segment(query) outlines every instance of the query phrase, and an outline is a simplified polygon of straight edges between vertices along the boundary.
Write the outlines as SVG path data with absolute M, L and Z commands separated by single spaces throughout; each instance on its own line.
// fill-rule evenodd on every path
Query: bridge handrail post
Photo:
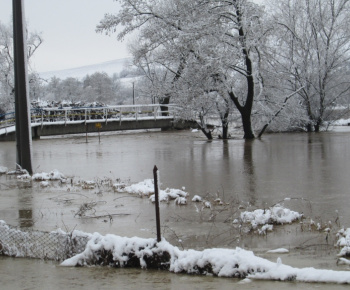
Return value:
M 120 119 L 120 124 L 121 126 L 122 118 L 122 107 L 120 107 L 120 113 L 119 111 Z
M 41 128 L 43 128 L 43 118 L 44 110 L 41 110 Z
M 157 120 L 157 116 L 158 106 L 154 106 L 153 112 L 155 121 Z
M 66 126 L 67 118 L 67 114 L 68 110 L 65 109 L 64 112 L 65 110 L 65 124 Z
M 135 118 L 137 122 L 138 120 L 138 109 L 139 108 L 135 107 Z

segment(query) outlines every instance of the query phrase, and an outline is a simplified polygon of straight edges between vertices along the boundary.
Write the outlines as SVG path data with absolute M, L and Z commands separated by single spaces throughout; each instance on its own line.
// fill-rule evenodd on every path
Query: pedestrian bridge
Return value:
M 173 105 L 164 105 L 157 104 L 153 105 L 128 105 L 97 107 L 72 107 L 50 108 L 36 108 L 32 109 L 30 114 L 32 131 L 32 138 L 38 138 L 45 136 L 88 133 L 127 130 L 156 129 L 166 130 L 174 127 L 174 119 L 176 112 L 176 107 Z M 15 114 L 12 112 L 4 115 L 0 116 L 0 141 L 15 141 Z

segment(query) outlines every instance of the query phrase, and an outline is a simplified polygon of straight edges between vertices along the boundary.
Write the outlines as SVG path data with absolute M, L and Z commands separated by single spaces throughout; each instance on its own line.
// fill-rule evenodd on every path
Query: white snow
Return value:
M 337 126 L 346 126 L 350 123 L 350 119 L 341 119 L 334 121 L 332 124 L 332 125 Z
M 267 253 L 289 253 L 289 250 L 284 248 L 277 248 L 279 249 L 275 249 L 267 251 Z
M 187 203 L 187 199 L 184 197 L 179 196 L 179 198 L 178 196 L 175 200 L 175 204 L 180 205 L 186 205 Z
M 205 208 L 211 208 L 211 203 L 208 201 L 204 201 L 203 204 Z
M 3 166 L 0 166 L 0 174 L 6 174 L 8 172 L 8 168 Z
M 65 176 L 57 170 L 56 169 L 48 173 L 43 172 L 41 173 L 37 173 L 33 174 L 32 179 L 37 181 L 52 180 L 58 180 L 65 179 Z
M 153 179 L 145 179 L 145 180 L 135 184 L 132 184 L 128 186 L 122 183 L 117 183 L 113 185 L 115 191 L 118 192 L 125 192 L 133 194 L 137 194 L 141 196 L 149 196 L 154 193 L 154 184 Z
M 280 224 L 291 223 L 296 220 L 300 219 L 303 215 L 297 212 L 287 209 L 282 206 L 278 204 L 265 210 L 261 209 L 254 210 L 253 212 L 246 211 L 241 213 L 240 217 L 243 223 L 251 223 L 253 229 L 256 229 L 258 225 L 273 224 Z
M 341 264 L 350 265 L 350 260 L 349 260 L 345 258 L 339 258 L 337 262 L 337 264 Z
M 350 228 L 344 229 L 339 230 L 337 234 L 338 240 L 335 246 L 342 247 L 338 255 L 339 256 L 343 257 L 344 256 L 350 256 Z
M 256 273 L 248 275 L 248 278 L 253 279 L 273 280 L 288 281 L 310 282 L 327 283 L 343 283 L 350 284 L 350 271 L 338 271 L 330 270 L 316 269 L 311 267 L 307 268 L 296 268 L 280 263 L 276 263 L 266 271 L 263 273 Z
M 267 224 L 263 225 L 260 230 L 259 228 L 258 230 L 258 232 L 260 235 L 265 234 L 266 236 L 267 232 L 268 231 L 273 231 L 273 225 Z
M 154 179 L 147 179 L 141 182 L 127 186 L 123 184 L 119 183 L 113 185 L 115 191 L 120 192 L 125 192 L 133 194 L 137 194 L 141 196 L 149 196 L 149 199 L 153 202 L 155 202 L 154 187 Z M 180 204 L 184 204 L 188 201 L 184 199 L 188 196 L 188 193 L 183 190 L 177 189 L 166 188 L 165 190 L 159 190 L 159 202 L 163 201 L 167 202 L 167 201 L 176 199 L 180 198 L 177 203 Z
M 48 187 L 49 186 L 49 182 L 47 181 L 41 181 L 40 184 L 41 187 Z
M 192 202 L 202 202 L 202 197 L 201 197 L 198 195 L 194 195 L 192 199 Z
M 345 283 L 350 284 L 350 271 L 341 271 L 325 270 L 310 268 L 296 268 L 282 264 L 282 260 L 278 258 L 276 263 L 270 261 L 256 256 L 252 251 L 248 251 L 241 248 L 231 249 L 214 248 L 201 251 L 193 250 L 182 250 L 170 244 L 164 238 L 161 242 L 157 243 L 155 239 L 144 239 L 136 237 L 131 238 L 116 236 L 111 234 L 103 236 L 95 232 L 91 237 L 86 247 L 85 251 L 61 263 L 62 266 L 93 265 L 100 258 L 99 253 L 103 250 L 112 252 L 113 262 L 118 266 L 122 267 L 126 265 L 130 256 L 135 256 L 139 261 L 142 268 L 147 268 L 147 260 L 154 255 L 158 255 L 167 252 L 170 256 L 168 267 L 170 272 L 179 273 L 185 272 L 191 274 L 210 274 L 209 272 L 220 277 L 238 277 L 252 279 L 278 280 L 285 281 L 319 282 L 328 283 Z M 251 281 L 244 279 L 243 283 Z M 205 269 L 209 269 L 207 273 Z
M 182 250 L 170 244 L 164 239 L 158 244 L 155 239 L 145 239 L 137 237 L 129 238 L 109 234 L 104 236 L 98 233 L 90 234 L 74 230 L 71 234 L 75 236 L 89 236 L 89 241 L 84 252 L 64 261 L 61 265 L 66 266 L 89 265 L 93 264 L 97 261 L 102 250 L 111 251 L 114 261 L 121 266 L 126 264 L 131 254 L 138 258 L 142 268 L 147 268 L 147 258 L 165 252 L 170 253 L 169 270 L 176 273 L 184 272 L 188 273 L 201 274 L 210 268 L 213 274 L 222 277 L 237 277 L 246 278 L 240 283 L 248 283 L 253 279 L 333 283 L 343 283 L 350 284 L 350 271 L 338 271 L 309 268 L 296 268 L 283 264 L 280 257 L 274 262 L 255 256 L 253 252 L 239 248 L 231 249 L 207 249 L 202 251 L 192 250 Z M 267 209 L 258 209 L 251 212 L 247 211 L 241 213 L 240 220 L 244 223 L 250 223 L 254 229 L 261 224 L 260 234 L 265 234 L 273 229 L 273 224 L 281 224 L 290 223 L 304 216 L 280 205 L 276 205 Z M 147 179 L 141 182 L 127 186 L 123 183 L 117 183 L 113 185 L 116 192 L 126 192 L 148 197 L 154 202 L 154 184 L 152 179 Z M 338 263 L 349 265 L 350 261 L 342 257 L 350 255 L 350 228 L 343 228 L 337 234 L 338 240 L 335 245 L 342 248 L 339 253 Z M 167 201 L 172 199 L 179 205 L 186 204 L 188 193 L 183 189 L 168 189 L 160 190 L 160 201 Z M 62 180 L 66 178 L 58 170 L 54 170 L 49 173 L 37 173 L 32 176 L 23 173 L 20 178 L 24 179 L 29 178 L 40 181 L 41 186 L 49 186 L 48 180 Z M 267 252 L 281 254 L 290 252 L 286 248 L 271 249 Z M 202 201 L 204 206 L 211 207 L 211 202 L 203 200 L 200 196 L 194 196 L 192 201 Z M 86 185 L 94 185 L 95 181 L 85 181 Z M 6 223 L 0 220 L 0 227 L 6 227 Z M 240 222 L 236 218 L 235 223 Z

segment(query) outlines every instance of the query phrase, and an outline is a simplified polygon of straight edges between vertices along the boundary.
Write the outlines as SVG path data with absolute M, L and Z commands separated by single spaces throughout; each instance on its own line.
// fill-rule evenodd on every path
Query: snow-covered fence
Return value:
M 90 236 L 74 230 L 72 233 L 66 233 L 62 231 L 48 232 L 36 231 L 32 230 L 24 231 L 8 225 L 4 222 L 0 220 L 0 255 L 19 257 L 36 258 L 62 261 L 84 251 Z

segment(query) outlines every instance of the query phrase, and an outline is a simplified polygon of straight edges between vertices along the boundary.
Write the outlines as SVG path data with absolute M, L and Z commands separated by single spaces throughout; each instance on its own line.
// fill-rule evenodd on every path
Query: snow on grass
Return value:
M 32 179 L 37 181 L 54 180 L 58 180 L 65 179 L 65 176 L 57 170 L 56 169 L 48 173 L 43 172 L 41 173 L 37 173 L 33 174 Z
M 187 198 L 185 197 L 180 196 L 175 199 L 175 204 L 180 205 L 186 205 L 187 203 Z
M 202 202 L 203 199 L 201 199 L 203 198 L 198 195 L 194 195 L 192 199 L 192 202 Z
M 149 196 L 154 193 L 154 183 L 153 179 L 145 179 L 145 180 L 135 184 L 132 184 L 128 186 L 127 185 L 122 183 L 118 183 L 113 185 L 115 191 L 118 192 L 125 192 L 133 194 L 137 194 L 141 196 Z
M 261 235 L 264 235 L 262 234 L 266 235 L 267 233 L 267 231 L 273 231 L 273 225 L 267 224 L 264 225 L 260 228 L 262 229 L 258 229 L 258 233 Z
M 255 230 L 259 225 L 274 224 L 282 224 L 291 223 L 296 220 L 300 219 L 304 216 L 299 213 L 286 208 L 278 204 L 268 209 L 258 209 L 251 212 L 247 211 L 241 213 L 240 217 L 243 223 L 250 223 Z
M 151 201 L 155 203 L 154 186 L 154 179 L 147 179 L 138 183 L 127 186 L 121 183 L 115 184 L 113 186 L 114 190 L 118 192 L 125 192 L 133 194 L 137 194 L 141 196 L 148 196 Z M 179 204 L 187 204 L 187 199 L 188 193 L 184 191 L 184 188 L 180 189 L 173 189 L 167 188 L 164 190 L 159 190 L 159 201 L 163 201 L 166 202 L 170 200 L 177 200 L 176 203 Z
M 161 242 L 157 243 L 155 239 L 145 239 L 137 237 L 129 238 L 109 234 L 104 236 L 94 233 L 88 242 L 84 251 L 62 262 L 61 266 L 107 265 L 116 267 L 135 266 L 143 268 L 157 268 L 166 269 L 175 273 L 203 274 L 207 275 L 210 274 L 221 277 L 233 277 L 253 279 L 311 282 L 336 283 L 343 283 L 350 284 L 350 271 L 341 271 L 325 270 L 310 268 L 296 268 L 282 264 L 282 260 L 278 258 L 276 263 L 260 257 L 255 256 L 253 252 L 245 250 L 241 248 L 231 249 L 214 248 L 201 251 L 193 250 L 182 250 L 170 244 L 164 238 Z M 248 282 L 250 280 L 241 280 Z
M 344 257 L 345 256 L 349 257 L 350 255 L 350 228 L 344 229 L 344 228 L 340 230 L 339 230 L 337 234 L 338 240 L 336 244 L 336 246 L 341 247 L 343 247 L 342 248 L 339 253 L 338 256 Z

